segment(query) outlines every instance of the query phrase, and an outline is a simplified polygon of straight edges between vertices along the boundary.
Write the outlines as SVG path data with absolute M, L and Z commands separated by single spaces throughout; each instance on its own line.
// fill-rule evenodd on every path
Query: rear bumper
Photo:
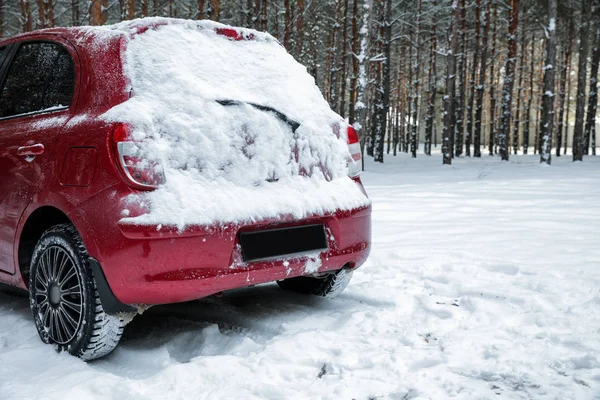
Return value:
M 370 252 L 371 234 L 371 206 L 365 208 L 296 220 L 290 218 L 243 225 L 230 225 L 215 227 L 192 227 L 178 233 L 175 228 L 118 224 L 108 218 L 95 231 L 97 253 L 91 255 L 99 261 L 111 291 L 120 303 L 131 305 L 151 305 L 181 302 L 197 299 L 222 291 L 303 275 L 340 269 L 345 266 L 356 268 L 363 264 Z M 240 232 L 310 224 L 321 223 L 326 227 L 328 246 L 324 252 L 285 259 L 278 259 L 244 263 L 240 252 L 239 237 Z

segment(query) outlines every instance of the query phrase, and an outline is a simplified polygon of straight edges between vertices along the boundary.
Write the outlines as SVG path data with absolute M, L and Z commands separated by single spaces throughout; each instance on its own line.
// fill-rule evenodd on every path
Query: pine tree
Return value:
M 352 15 L 352 43 L 351 47 L 352 53 L 352 73 L 350 81 L 350 93 L 349 110 L 348 115 L 350 124 L 354 124 L 356 117 L 357 86 L 358 82 L 359 64 L 359 46 L 358 23 L 358 0 L 353 0 Z
M 456 120 L 454 114 L 455 101 L 456 65 L 456 55 L 458 48 L 458 27 L 460 15 L 458 4 L 458 0 L 451 0 L 451 6 L 453 10 L 452 19 L 450 23 L 449 36 L 449 49 L 446 56 L 447 61 L 446 76 L 446 89 L 444 99 L 444 124 L 442 144 L 442 148 L 443 164 L 451 164 L 453 151 L 452 140 L 451 136 L 454 134 Z
M 570 85 L 568 85 L 571 67 L 572 43 L 573 43 L 572 36 L 573 29 L 571 24 L 572 23 L 567 23 L 569 33 L 567 40 L 567 45 L 564 51 L 562 64 L 560 67 L 560 78 L 559 101 L 559 111 L 557 127 L 556 132 L 557 130 L 556 156 L 561 157 L 561 149 L 563 142 L 563 131 L 566 131 L 564 137 L 565 153 L 566 155 L 566 144 L 568 140 L 567 133 L 568 135 L 568 105 L 567 108 L 567 119 L 565 122 L 565 103 L 569 96 L 568 90 Z M 570 15 L 568 21 L 569 22 L 571 21 Z
M 31 8 L 30 4 L 28 0 L 19 0 L 20 6 L 21 20 L 22 32 L 28 32 L 32 30 L 32 19 Z
M 590 84 L 587 115 L 585 130 L 585 154 L 588 155 L 590 144 L 590 138 L 592 138 L 591 143 L 592 145 L 592 154 L 596 155 L 595 135 L 592 137 L 591 135 L 595 127 L 598 99 L 598 73 L 600 61 L 600 18 L 596 18 L 597 26 L 595 35 L 594 46 L 592 51 L 592 55 L 590 75 Z
M 491 15 L 491 2 L 488 2 L 487 7 L 481 49 L 481 58 L 479 74 L 479 84 L 477 87 L 477 95 L 475 117 L 475 130 L 473 142 L 474 144 L 474 157 L 481 157 L 481 151 L 483 115 L 483 107 L 487 65 L 488 47 L 488 35 L 490 27 Z
M 465 156 L 471 156 L 471 143 L 473 136 L 473 129 L 474 125 L 473 123 L 475 99 L 476 87 L 476 76 L 479 65 L 480 41 L 480 29 L 481 0 L 475 0 L 475 32 L 473 61 L 471 66 L 470 87 L 470 94 L 467 109 L 467 131 L 465 137 Z
M 495 63 L 494 61 L 496 56 L 497 32 L 498 8 L 498 0 L 493 0 L 493 28 L 491 53 L 490 54 L 491 60 L 489 92 L 490 101 L 489 110 L 489 129 L 488 142 L 489 154 L 491 157 L 494 153 L 494 144 L 496 133 L 495 125 L 496 123 L 496 90 L 495 81 L 496 77 L 495 72 Z
M 525 54 L 526 44 L 525 39 L 526 37 L 525 32 L 525 28 L 524 19 L 523 17 L 521 27 L 521 43 L 519 67 L 518 72 L 519 74 L 517 92 L 517 102 L 515 110 L 515 115 L 513 127 L 513 136 L 512 140 L 513 154 L 517 154 L 518 150 L 519 140 L 519 132 L 521 121 L 520 122 L 521 110 L 522 95 L 523 89 L 523 84 L 525 65 Z
M 591 7 L 592 0 L 582 0 L 580 34 L 579 57 L 578 68 L 577 91 L 575 125 L 573 139 L 573 161 L 582 161 L 583 157 L 584 144 L 583 130 L 585 107 L 587 76 L 587 62 L 589 46 L 589 34 L 590 16 L 588 11 Z
M 552 138 L 554 118 L 554 93 L 556 62 L 556 50 L 557 0 L 548 0 L 548 20 L 546 48 L 546 61 L 544 69 L 543 100 L 540 134 L 542 139 L 542 148 L 540 153 L 541 157 L 540 162 L 550 165 L 551 163 Z
M 391 24 L 392 0 L 379 0 L 381 9 L 379 26 L 380 28 L 380 39 L 379 39 L 382 57 L 379 67 L 381 71 L 379 84 L 376 88 L 374 123 L 373 129 L 374 143 L 374 149 L 373 154 L 375 162 L 383 162 L 385 132 L 387 128 L 387 117 L 389 108 L 389 104 L 391 84 Z
M 89 12 L 90 16 L 90 25 L 104 25 L 107 21 L 107 14 L 108 0 L 97 0 L 92 2 Z
M 370 155 L 372 155 L 372 147 L 370 144 L 370 137 L 368 136 L 367 119 L 370 104 L 369 97 L 368 84 L 370 73 L 370 39 L 372 8 L 372 0 L 365 0 L 362 25 L 360 31 L 360 54 L 358 55 L 359 69 L 356 91 L 356 102 L 355 107 L 357 114 L 357 121 L 354 125 L 357 130 L 360 134 L 361 142 L 361 149 L 363 153 L 366 146 L 368 154 L 371 149 Z
M 457 55 L 458 90 L 458 96 L 455 113 L 456 123 L 455 146 L 454 153 L 456 157 L 461 157 L 464 141 L 464 132 L 465 128 L 464 123 L 466 86 L 466 69 L 465 65 L 466 61 L 466 13 L 465 0 L 460 0 L 460 37 L 461 49 L 460 54 Z
M 527 106 L 525 114 L 524 129 L 522 143 L 523 150 L 523 154 L 528 154 L 529 142 L 530 137 L 531 117 L 531 110 L 533 101 L 534 93 L 534 84 L 535 62 L 535 36 L 532 36 L 531 41 L 530 66 L 529 77 L 528 82 L 529 88 L 529 92 Z
M 414 81 L 413 83 L 414 91 L 412 97 L 413 102 L 412 107 L 412 118 L 413 124 L 411 132 L 411 154 L 412 158 L 416 158 L 417 154 L 418 140 L 418 125 L 419 127 L 418 118 L 419 92 L 420 81 L 419 77 L 420 65 L 420 38 L 421 22 L 422 0 L 418 0 L 417 22 L 416 31 L 416 53 L 413 68 Z
M 338 113 L 343 117 L 347 116 L 346 115 L 346 108 L 347 64 L 347 56 L 348 26 L 347 22 L 348 18 L 348 0 L 344 0 L 344 12 L 342 20 L 342 43 L 341 56 L 340 79 L 341 83 L 339 105 Z
M 435 118 L 436 93 L 437 91 L 436 61 L 437 57 L 437 37 L 436 33 L 437 29 L 437 20 L 436 11 L 432 15 L 431 27 L 430 48 L 428 75 L 428 101 L 427 112 L 425 121 L 426 125 L 424 151 L 426 155 L 431 155 L 431 147 L 433 130 Z M 434 0 L 434 8 L 436 5 L 437 0 Z
M 502 101 L 502 110 L 501 123 L 498 138 L 498 142 L 499 152 L 502 160 L 509 161 L 508 144 L 508 140 L 510 133 L 511 110 L 512 104 L 513 88 L 515 76 L 515 66 L 517 55 L 517 42 L 516 37 L 518 28 L 519 10 L 520 0 L 511 0 L 509 14 L 508 47 L 508 53 L 505 66 L 503 94 Z

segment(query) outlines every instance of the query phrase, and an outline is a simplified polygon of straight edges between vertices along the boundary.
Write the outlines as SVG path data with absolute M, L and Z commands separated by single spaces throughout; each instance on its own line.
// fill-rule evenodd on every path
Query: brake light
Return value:
M 113 134 L 113 143 L 119 165 L 123 173 L 129 182 L 135 186 L 142 189 L 155 189 L 161 184 L 165 183 L 164 171 L 162 165 L 157 161 L 149 158 L 141 146 L 142 142 L 134 140 L 131 136 L 129 127 L 125 124 L 116 124 Z
M 236 29 L 230 28 L 216 28 L 215 30 L 217 34 L 224 36 L 228 38 L 237 41 L 244 40 L 251 40 L 255 39 L 255 35 L 251 33 L 244 36 L 242 32 L 237 31 Z
M 362 170 L 362 157 L 361 152 L 360 141 L 357 133 L 355 129 L 350 125 L 349 125 L 347 129 L 347 141 L 350 154 L 348 161 L 348 175 L 351 177 L 355 177 L 359 176 Z

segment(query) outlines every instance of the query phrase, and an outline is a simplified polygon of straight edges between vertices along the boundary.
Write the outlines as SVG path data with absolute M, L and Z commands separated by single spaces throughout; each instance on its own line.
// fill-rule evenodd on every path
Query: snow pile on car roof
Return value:
M 140 224 L 158 223 L 179 225 L 236 222 L 288 215 L 298 217 L 366 206 L 369 201 L 358 186 L 348 177 L 346 164 L 348 155 L 345 133 L 336 136 L 331 128 L 337 124 L 346 126 L 345 122 L 329 108 L 305 67 L 296 62 L 271 35 L 247 29 L 235 28 L 239 38 L 228 37 L 218 30 L 231 28 L 209 21 L 157 20 L 119 24 L 112 29 L 130 32 L 124 55 L 124 70 L 130 82 L 133 96 L 104 115 L 109 120 L 131 124 L 135 138 L 143 141 L 146 151 L 161 162 L 165 168 L 166 183 L 154 191 L 137 196 L 133 201 L 149 205 L 150 213 L 127 219 Z

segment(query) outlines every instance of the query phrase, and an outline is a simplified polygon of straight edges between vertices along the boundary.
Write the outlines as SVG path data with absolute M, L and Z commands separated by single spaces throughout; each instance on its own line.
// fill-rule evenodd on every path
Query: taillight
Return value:
M 358 135 L 355 129 L 350 125 L 349 125 L 347 129 L 348 145 L 350 156 L 348 160 L 348 175 L 351 177 L 355 177 L 359 176 L 362 170 L 362 159 L 360 143 Z
M 113 142 L 120 168 L 127 179 L 135 186 L 145 189 L 154 189 L 165 182 L 164 170 L 162 166 L 159 162 L 148 157 L 142 146 L 143 142 L 132 140 L 127 124 L 116 124 L 113 134 Z
M 247 40 L 254 40 L 255 38 L 254 34 L 250 33 L 245 35 L 241 32 L 240 32 L 233 28 L 216 28 L 215 30 L 217 34 L 224 36 L 228 38 L 236 41 Z

